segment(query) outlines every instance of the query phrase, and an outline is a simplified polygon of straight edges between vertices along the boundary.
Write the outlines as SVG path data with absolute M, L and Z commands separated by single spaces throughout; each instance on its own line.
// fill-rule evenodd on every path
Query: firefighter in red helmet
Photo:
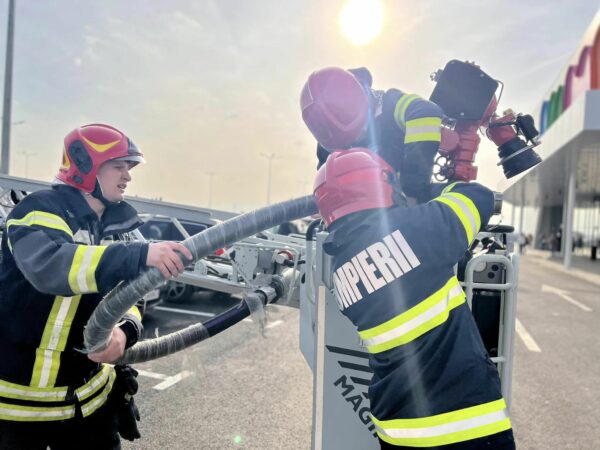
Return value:
M 359 147 L 366 147 L 378 154 L 399 174 L 405 194 L 421 203 L 427 201 L 434 162 L 441 138 L 440 130 L 442 111 L 437 105 L 416 95 L 412 95 L 393 89 L 384 92 L 372 89 L 372 74 L 365 68 L 345 70 L 331 66 L 311 73 L 302 90 L 300 102 L 303 120 L 318 142 L 317 154 L 319 159 L 319 168 L 331 151 Z
M 78 350 L 83 348 L 83 328 L 101 298 L 121 281 L 133 279 L 148 267 L 157 267 L 167 279 L 182 273 L 184 266 L 178 252 L 191 260 L 191 253 L 180 243 L 111 242 L 115 236 L 132 231 L 142 224 L 135 210 L 122 199 L 131 180 L 130 169 L 144 160 L 142 154 L 126 135 L 109 125 L 93 124 L 76 128 L 65 137 L 62 164 L 52 188 L 32 193 L 19 202 L 8 216 L 1 243 L 2 258 L 0 270 L 0 409 L 0 449 L 56 448 L 120 449 L 120 436 L 131 440 L 139 436 L 133 417 L 137 412 L 132 402 L 125 399 L 125 385 L 135 382 L 133 370 L 122 366 L 111 366 L 140 336 L 142 329 L 140 312 L 134 306 L 114 329 L 107 348 L 87 355 Z
M 453 269 L 479 230 L 486 225 L 494 210 L 494 194 L 477 183 L 457 183 L 431 186 L 433 201 L 407 208 L 393 168 L 375 153 L 365 148 L 332 152 L 317 174 L 314 185 L 314 196 L 329 233 L 323 245 L 324 252 L 331 255 L 333 290 L 341 311 L 356 326 L 361 342 L 370 355 L 369 362 L 373 375 L 369 389 L 370 413 L 383 449 L 405 449 L 428 448 L 460 450 L 491 449 L 514 450 L 515 446 L 510 421 L 501 391 L 498 372 L 486 351 Z

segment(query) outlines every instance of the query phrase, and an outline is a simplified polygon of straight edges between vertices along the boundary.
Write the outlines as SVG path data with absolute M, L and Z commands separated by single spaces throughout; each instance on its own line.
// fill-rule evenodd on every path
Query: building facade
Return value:
M 541 164 L 515 180 L 504 192 L 505 200 L 520 209 L 519 222 L 515 224 L 519 231 L 533 234 L 535 247 L 556 250 L 563 255 L 565 267 L 570 268 L 573 251 L 594 258 L 600 243 L 600 12 L 592 22 L 570 62 L 559 76 L 553 88 L 547 95 L 538 108 L 536 120 L 542 135 L 542 144 L 536 150 L 544 160 Z M 524 218 L 530 218 L 526 224 Z

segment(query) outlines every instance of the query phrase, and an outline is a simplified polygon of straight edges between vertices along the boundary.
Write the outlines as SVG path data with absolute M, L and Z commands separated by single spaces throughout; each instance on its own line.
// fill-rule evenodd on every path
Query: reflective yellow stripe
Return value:
M 453 199 L 457 200 L 467 207 L 469 211 L 471 216 L 474 220 L 474 233 L 476 234 L 481 228 L 481 221 L 479 212 L 472 200 L 466 196 L 460 193 L 456 192 L 452 192 L 444 195 L 444 197 Z
M 114 367 L 105 364 L 101 370 L 84 385 L 75 390 L 78 399 L 82 406 L 82 412 L 84 416 L 88 416 L 105 404 L 116 377 Z M 0 419 L 16 421 L 48 421 L 68 419 L 74 417 L 75 409 L 74 405 L 69 405 L 57 407 L 53 406 L 23 406 L 0 402 Z M 43 402 L 50 402 L 65 401 L 68 389 L 67 387 L 51 388 L 38 388 L 20 385 L 0 380 L 0 398 L 8 398 L 28 401 Z M 84 402 L 96 394 L 102 389 L 102 392 L 87 403 Z
M 440 130 L 435 132 L 430 132 L 418 133 L 406 134 L 404 142 L 405 144 L 419 142 L 441 142 L 441 134 Z
M 107 380 L 114 376 L 115 372 L 111 366 L 104 364 L 101 371 L 99 372 L 83 386 L 82 386 L 75 391 L 79 401 L 83 401 L 91 396 L 97 392 L 101 388 L 106 384 Z
M 47 421 L 62 420 L 73 418 L 75 414 L 75 405 L 70 405 L 57 407 L 41 406 L 24 406 L 0 402 L 0 419 L 14 421 Z M 105 404 L 113 386 L 116 376 L 114 369 L 110 366 L 104 365 L 103 369 L 97 374 L 85 385 L 75 390 L 81 403 L 102 389 L 102 393 L 87 403 L 82 404 L 81 409 L 84 417 L 88 416 Z M 15 385 L 19 391 L 30 391 L 25 394 L 14 397 L 12 392 L 7 396 L 2 388 L 11 384 L 0 380 L 0 392 L 2 396 L 24 400 L 51 401 L 65 401 L 67 387 L 52 390 L 48 389 L 40 389 L 34 390 L 30 387 Z M 53 398 L 49 395 L 60 392 Z M 42 397 L 38 394 L 49 394 L 48 396 Z
M 409 143 L 429 141 L 433 141 L 440 142 L 441 138 L 441 133 L 440 129 L 441 125 L 441 118 L 437 117 L 425 117 L 421 118 L 415 119 L 406 122 L 405 143 Z
M 442 194 L 448 193 L 448 192 L 452 191 L 452 190 L 456 185 L 461 184 L 465 184 L 462 182 L 456 181 L 458 182 L 454 182 L 445 187 L 442 191 Z
M 75 406 L 53 407 L 35 407 L 9 404 L 5 403 L 0 403 L 0 419 L 14 421 L 25 421 L 29 422 L 34 421 L 62 420 L 66 419 L 73 418 L 75 414 Z
M 451 208 L 460 220 L 465 230 L 467 241 L 470 243 L 473 239 L 475 235 L 481 228 L 481 221 L 479 213 L 474 203 L 469 198 L 462 194 L 455 192 L 448 192 L 432 200 L 437 201 L 445 204 Z
M 45 388 L 39 388 L 11 383 L 0 379 L 0 398 L 7 398 L 25 400 L 30 401 L 49 402 L 64 401 L 66 397 L 67 391 L 67 387 Z
M 465 302 L 465 295 L 456 277 L 451 277 L 443 287 L 407 311 L 373 328 L 359 331 L 359 335 L 364 345 L 370 353 L 379 353 L 408 343 L 443 323 L 448 319 L 450 311 Z
M 510 420 L 507 413 L 504 398 L 491 402 L 429 417 L 410 419 L 379 420 L 372 416 L 378 434 L 381 439 L 391 444 L 401 446 L 427 447 L 444 445 L 473 439 L 497 433 L 511 428 Z
M 21 385 L 0 380 L 0 398 L 7 398 L 27 401 L 44 402 L 52 402 L 65 401 L 68 391 L 68 387 L 57 387 L 41 388 Z M 92 396 L 97 392 L 104 387 L 114 372 L 114 370 L 110 365 L 104 364 L 102 369 L 85 384 L 75 390 L 75 392 L 80 402 Z
M 405 124 L 405 118 L 404 118 L 406 110 L 411 102 L 420 97 L 417 95 L 411 95 L 405 94 L 397 101 L 394 112 L 394 118 L 396 122 L 399 127 L 404 128 Z
M 438 197 L 433 200 L 444 204 L 451 208 L 454 213 L 455 213 L 461 222 L 465 231 L 466 235 L 467 242 L 469 243 L 473 240 L 475 233 L 472 227 L 469 219 L 465 213 L 460 206 L 453 201 L 447 198 L 443 197 Z
M 108 382 L 105 387 L 102 393 L 96 397 L 92 400 L 81 407 L 82 415 L 86 417 L 92 414 L 99 408 L 106 403 L 108 396 L 112 389 L 116 376 L 115 371 L 111 369 Z
M 68 277 L 69 285 L 72 291 L 77 294 L 86 293 L 94 293 L 98 292 L 95 274 L 97 267 L 102 256 L 107 247 L 103 246 L 79 245 L 74 254 Z
M 81 296 L 67 297 L 56 296 L 44 330 L 40 346 L 36 351 L 36 357 L 33 370 L 31 384 L 32 386 L 45 388 L 54 386 L 60 364 L 60 357 L 62 352 L 65 348 L 71 325 L 79 304 Z
M 74 237 L 72 231 L 64 220 L 60 216 L 42 211 L 32 211 L 21 219 L 11 219 L 7 221 L 6 228 L 7 234 L 10 227 L 14 225 L 21 226 L 30 226 L 35 225 L 43 227 L 50 228 L 62 231 L 69 235 L 70 237 Z M 12 245 L 10 241 L 7 242 L 12 252 Z

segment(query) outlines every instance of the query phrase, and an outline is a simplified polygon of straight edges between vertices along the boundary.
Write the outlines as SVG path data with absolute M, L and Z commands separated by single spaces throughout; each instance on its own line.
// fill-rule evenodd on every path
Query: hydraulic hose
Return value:
M 114 364 L 130 364 L 139 363 L 156 359 L 179 351 L 209 338 L 234 325 L 250 315 L 250 309 L 246 301 L 242 300 L 239 304 L 203 323 L 197 323 L 167 335 L 155 339 L 143 341 L 128 349 L 120 359 Z M 259 294 L 253 293 L 245 294 L 248 296 L 254 295 L 259 299 Z
M 234 217 L 201 232 L 181 242 L 193 255 L 193 263 L 218 249 L 287 221 L 294 220 L 317 213 L 317 208 L 313 196 L 307 196 L 296 199 L 289 200 Z M 142 297 L 165 280 L 158 268 L 151 268 L 135 279 L 118 285 L 97 306 L 89 320 L 84 331 L 84 344 L 86 352 L 94 352 L 105 348 L 110 339 L 112 330 L 131 307 Z M 243 302 L 246 306 L 241 304 L 210 320 L 203 324 L 197 324 L 162 337 L 138 343 L 126 351 L 119 363 L 140 362 L 167 355 L 212 336 L 241 320 L 249 314 L 248 302 Z

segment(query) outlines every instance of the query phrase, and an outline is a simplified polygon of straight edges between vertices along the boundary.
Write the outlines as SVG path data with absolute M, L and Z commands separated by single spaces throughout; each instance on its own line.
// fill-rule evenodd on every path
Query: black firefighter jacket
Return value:
M 395 207 L 369 210 L 345 217 L 334 223 L 323 249 L 332 256 L 334 292 L 341 310 L 355 325 L 363 345 L 370 354 L 370 365 L 374 373 L 369 390 L 372 418 L 381 439 L 393 445 L 415 447 L 435 447 L 492 435 L 511 428 L 505 402 L 502 397 L 498 372 L 487 354 L 453 269 L 478 231 L 486 225 L 493 211 L 494 198 L 491 191 L 475 183 L 453 183 L 443 188 L 441 194 L 428 203 L 410 208 Z
M 51 189 L 35 192 L 23 199 L 8 216 L 1 242 L 2 260 L 0 267 L 0 420 L 23 421 L 48 421 L 69 419 L 75 416 L 77 406 L 84 417 L 89 416 L 106 402 L 115 378 L 112 366 L 92 362 L 82 352 L 84 326 L 102 297 L 120 281 L 135 278 L 145 266 L 148 245 L 140 242 L 125 242 L 105 244 L 107 238 L 133 230 L 142 223 L 132 206 L 122 202 L 108 207 L 100 220 L 88 205 L 79 190 L 66 185 L 56 185 Z M 122 326 L 128 337 L 128 346 L 137 339 L 142 328 L 138 309 L 133 307 L 125 317 Z

